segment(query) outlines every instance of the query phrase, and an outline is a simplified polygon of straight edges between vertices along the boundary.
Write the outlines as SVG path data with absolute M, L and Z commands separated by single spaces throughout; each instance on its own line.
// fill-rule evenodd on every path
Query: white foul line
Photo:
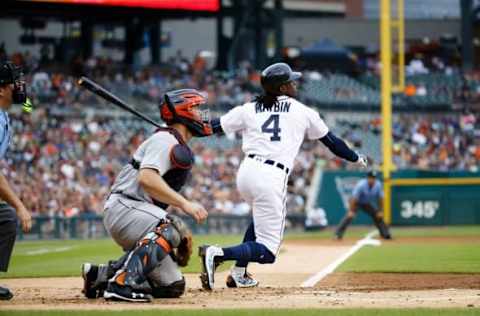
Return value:
M 25 253 L 27 256 L 40 255 L 48 253 L 55 253 L 67 251 L 73 248 L 72 246 L 63 246 L 65 247 L 51 248 L 42 248 L 35 250 L 28 251 Z
M 301 287 L 312 287 L 325 277 L 332 272 L 345 261 L 356 252 L 365 245 L 380 245 L 380 241 L 371 238 L 378 233 L 377 230 L 374 230 L 369 233 L 362 239 L 356 242 L 356 244 L 345 253 L 330 264 L 321 271 L 312 276 L 301 284 Z

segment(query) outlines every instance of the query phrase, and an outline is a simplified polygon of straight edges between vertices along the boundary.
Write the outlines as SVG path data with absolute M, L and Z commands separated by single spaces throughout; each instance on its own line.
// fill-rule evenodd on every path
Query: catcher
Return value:
M 186 143 L 193 137 L 201 137 L 211 135 L 212 131 L 207 112 L 199 108 L 206 103 L 206 96 L 192 88 L 168 92 L 164 97 L 164 101 L 160 106 L 161 117 L 169 127 L 160 129 L 141 144 L 134 154 L 131 162 L 122 168 L 113 185 L 111 192 L 104 205 L 104 225 L 115 242 L 127 252 L 118 260 L 97 266 L 87 262 L 82 265 L 82 276 L 84 280 L 83 294 L 90 299 L 102 296 L 107 299 L 137 302 L 149 302 L 153 298 L 181 297 L 185 290 L 185 281 L 178 267 L 187 265 L 191 254 L 192 234 L 180 218 L 167 213 L 168 206 L 173 206 L 182 210 L 200 223 L 204 221 L 208 215 L 205 209 L 199 204 L 187 200 L 178 193 L 187 180 L 195 157 Z

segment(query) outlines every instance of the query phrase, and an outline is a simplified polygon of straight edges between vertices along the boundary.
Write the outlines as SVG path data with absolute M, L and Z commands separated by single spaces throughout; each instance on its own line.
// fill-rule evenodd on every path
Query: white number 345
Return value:
M 419 201 L 413 202 L 409 200 L 404 200 L 401 204 L 401 216 L 404 218 L 410 218 L 415 216 L 421 218 L 433 218 L 435 215 L 439 207 L 439 201 Z

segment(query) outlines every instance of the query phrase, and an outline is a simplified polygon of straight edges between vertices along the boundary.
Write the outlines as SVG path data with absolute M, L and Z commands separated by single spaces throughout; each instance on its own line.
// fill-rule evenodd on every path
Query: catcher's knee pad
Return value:
M 184 294 L 186 286 L 186 282 L 183 276 L 182 279 L 174 282 L 168 285 L 162 286 L 152 286 L 152 296 L 156 298 L 177 298 Z
M 160 235 L 168 242 L 172 249 L 174 249 L 178 247 L 180 243 L 181 239 L 180 233 L 178 231 L 173 225 L 167 222 L 162 222 L 156 228 L 155 232 Z

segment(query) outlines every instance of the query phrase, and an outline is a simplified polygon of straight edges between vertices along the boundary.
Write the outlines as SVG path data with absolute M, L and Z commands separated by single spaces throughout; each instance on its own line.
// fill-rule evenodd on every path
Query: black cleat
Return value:
M 135 292 L 129 287 L 121 286 L 114 282 L 109 282 L 107 288 L 104 292 L 104 297 L 106 300 L 121 301 L 133 302 L 146 303 L 151 302 L 154 298 L 149 294 Z
M 341 241 L 343 240 L 343 236 L 339 234 L 335 233 L 333 237 L 333 240 Z
M 98 272 L 98 266 L 94 265 L 90 263 L 84 263 L 81 268 L 82 272 L 82 277 L 84 281 L 82 292 L 85 296 L 86 297 L 90 299 L 94 299 L 98 297 L 100 297 L 98 292 L 96 288 L 94 286 L 95 281 L 97 280 Z
M 0 285 L 0 300 L 9 300 L 13 298 L 13 294 L 8 288 L 2 287 Z

